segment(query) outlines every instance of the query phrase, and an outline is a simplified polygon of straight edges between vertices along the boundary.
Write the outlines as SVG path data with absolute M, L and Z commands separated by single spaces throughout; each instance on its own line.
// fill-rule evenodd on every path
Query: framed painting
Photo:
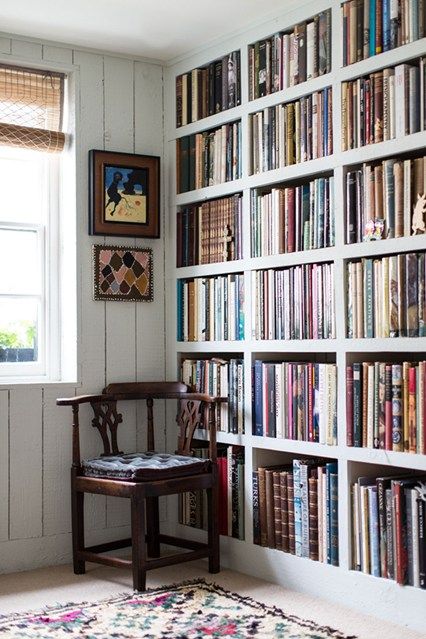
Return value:
M 89 204 L 89 235 L 105 235 L 156 238 L 160 237 L 160 159 L 156 156 L 141 155 L 95 150 L 90 150 L 89 156 L 90 199 Z
M 152 250 L 148 248 L 135 248 L 118 246 L 94 245 L 93 250 L 94 278 L 94 300 L 123 301 L 145 301 L 149 302 L 153 300 L 153 277 Z

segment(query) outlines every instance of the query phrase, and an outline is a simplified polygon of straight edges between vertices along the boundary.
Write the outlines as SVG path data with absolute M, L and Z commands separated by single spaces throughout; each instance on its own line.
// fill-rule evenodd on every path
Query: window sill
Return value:
M 20 377 L 0 378 L 0 391 L 17 388 L 24 386 L 28 388 L 52 387 L 56 387 L 65 388 L 63 387 L 77 388 L 82 386 L 82 381 L 64 380 L 52 380 L 45 377 L 35 377 Z

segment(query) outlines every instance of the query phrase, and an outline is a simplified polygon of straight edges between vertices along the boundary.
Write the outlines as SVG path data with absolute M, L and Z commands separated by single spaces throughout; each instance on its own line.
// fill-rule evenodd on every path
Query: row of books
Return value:
M 219 534 L 244 540 L 244 447 L 218 444 L 218 455 L 217 459 L 219 482 L 219 510 L 218 514 L 219 522 Z M 179 523 L 196 528 L 207 528 L 207 498 L 205 492 L 199 491 L 193 491 L 179 496 Z M 199 457 L 207 458 L 209 449 L 204 448 L 194 448 L 194 454 Z
M 377 163 L 364 163 L 362 167 L 348 172 L 346 176 L 346 244 L 373 239 L 396 238 L 425 232 L 422 197 L 426 192 L 426 156 L 413 159 L 399 160 L 393 157 Z
M 345 66 L 414 41 L 424 37 L 426 32 L 424 0 L 350 0 L 342 5 L 343 53 L 343 65 Z
M 214 185 L 241 178 L 241 123 L 238 121 L 204 132 L 176 139 L 177 187 L 179 193 Z
M 219 262 L 224 262 L 242 258 L 242 200 L 241 193 L 233 196 L 212 200 L 182 208 L 177 213 L 177 227 L 176 231 L 177 243 L 177 267 L 189 266 Z
M 336 386 L 337 382 L 336 365 L 331 363 L 277 362 L 267 362 L 255 360 L 253 367 L 253 402 L 252 411 L 254 435 L 289 439 L 333 445 L 337 445 L 337 431 Z
M 241 100 L 240 65 L 240 51 L 238 50 L 212 62 L 206 67 L 197 68 L 176 77 L 176 126 L 179 127 L 194 122 L 211 115 L 234 107 L 240 104 Z
M 331 10 L 327 10 L 307 21 L 296 25 L 291 32 L 279 32 L 268 38 L 257 42 L 249 47 L 249 99 L 252 100 L 298 84 L 331 71 Z
M 371 477 L 361 477 L 351 486 L 352 502 L 353 568 L 368 574 L 393 580 L 402 585 L 406 584 L 426 590 L 426 475 L 416 476 L 406 474 L 397 476 Z
M 205 393 L 218 397 L 227 397 L 229 402 L 220 404 L 216 409 L 216 428 L 221 431 L 240 434 L 244 433 L 244 368 L 242 359 L 232 358 L 228 360 L 213 358 L 211 359 L 183 359 L 181 366 L 181 373 L 182 381 L 192 387 L 196 392 Z
M 281 466 L 273 466 L 259 467 L 253 474 L 253 525 L 254 543 L 266 547 L 275 548 L 299 556 L 338 566 L 338 486 L 337 463 L 311 459 L 294 459 L 292 464 Z
M 242 274 L 228 274 L 228 275 L 204 278 L 195 278 L 187 280 L 177 280 L 177 308 L 178 324 L 177 329 L 178 341 L 203 341 L 244 340 L 244 279 Z
M 319 339 L 335 338 L 334 281 L 333 263 L 323 263 L 321 264 L 309 264 L 277 270 L 252 271 L 252 337 L 257 340 Z
M 274 188 L 268 192 L 252 190 L 251 195 L 251 256 L 256 257 L 334 246 L 335 227 L 334 222 L 334 177 L 314 179 L 305 185 L 282 188 Z
M 346 367 L 346 406 L 347 446 L 365 447 L 422 454 L 426 454 L 426 361 L 414 363 L 407 362 L 399 363 L 381 362 L 357 362 Z
M 426 335 L 425 324 L 426 307 L 425 288 L 425 252 L 386 256 L 377 259 L 365 258 L 356 262 L 349 262 L 347 266 L 348 288 L 348 310 L 347 317 L 349 338 L 398 337 L 421 337 Z
M 342 83 L 342 150 L 354 149 L 366 145 L 403 137 L 407 135 L 423 130 L 425 121 L 425 60 L 423 57 L 417 64 L 402 64 L 376 72 L 364 77 Z
M 329 87 L 295 101 L 267 108 L 251 115 L 251 172 L 254 174 L 283 167 L 329 155 L 333 152 L 332 119 L 332 88 Z

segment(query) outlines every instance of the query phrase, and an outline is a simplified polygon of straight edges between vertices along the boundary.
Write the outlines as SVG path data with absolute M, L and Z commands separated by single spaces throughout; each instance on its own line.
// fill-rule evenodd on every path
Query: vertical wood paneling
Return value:
M 10 539 L 16 539 L 38 537 L 42 535 L 42 390 L 21 388 L 10 391 Z
M 134 153 L 134 131 L 133 127 L 134 111 L 134 84 L 133 61 L 105 56 L 104 61 L 105 103 L 105 150 Z M 136 329 L 135 312 L 136 303 L 106 302 L 106 373 L 107 383 L 121 381 L 136 381 L 135 333 Z M 120 410 L 123 414 L 123 421 L 119 430 L 119 443 L 122 450 L 130 452 L 136 449 L 136 409 L 135 402 L 127 402 L 120 405 Z M 129 500 L 107 497 L 107 527 L 122 525 L 129 522 Z M 132 238 L 106 238 L 110 243 L 134 247 L 136 241 Z
M 9 392 L 6 390 L 0 392 L 0 542 L 8 539 L 9 527 L 9 396 Z
M 130 60 L 114 58 L 106 56 L 104 61 L 105 79 L 105 150 L 133 153 L 134 148 L 133 137 L 134 98 L 133 93 L 133 62 Z M 107 382 L 120 381 L 135 381 L 135 303 L 106 302 L 106 323 L 107 330 L 106 351 L 106 370 Z M 135 246 L 135 240 L 131 238 L 108 238 L 108 242 L 131 246 Z
M 89 236 L 87 231 L 88 225 L 88 150 L 93 149 L 102 149 L 104 132 L 103 121 L 103 57 L 99 55 L 76 51 L 74 55 L 74 64 L 79 65 L 79 103 L 77 141 L 77 184 L 78 264 L 80 264 L 78 280 L 80 285 L 81 313 L 79 362 L 81 367 L 81 376 L 84 392 L 98 392 L 105 384 L 105 303 L 93 300 L 92 244 L 103 243 L 103 238 Z M 90 407 L 82 406 L 80 413 L 82 454 L 87 457 L 99 454 L 101 449 L 99 435 L 91 426 L 92 412 Z M 106 498 L 89 494 L 85 499 L 85 509 L 87 528 L 98 528 L 106 525 Z
M 165 211 L 164 202 L 165 184 L 164 179 L 165 173 L 163 149 L 163 68 L 140 62 L 135 62 L 135 152 L 160 156 L 160 192 L 161 240 L 146 240 L 145 245 L 153 248 L 154 296 L 153 303 L 137 305 L 136 328 L 137 377 L 138 381 L 151 380 L 165 380 L 164 317 L 165 302 L 164 293 L 164 281 Z M 161 451 L 166 449 L 166 403 L 157 401 L 154 406 L 155 440 L 156 449 Z M 138 449 L 143 450 L 146 446 L 146 408 L 139 403 L 137 407 L 138 429 Z M 166 517 L 166 500 L 160 500 L 160 518 L 163 522 Z M 159 317 L 163 328 L 160 332 L 158 329 Z
M 18 58 L 24 58 L 29 59 L 35 61 L 40 61 L 42 58 L 42 45 L 38 43 L 22 40 L 12 39 L 11 46 L 11 51 L 12 55 Z
M 108 242 L 136 246 L 135 238 L 92 237 L 88 235 L 88 150 L 103 149 L 161 155 L 163 138 L 162 69 L 157 66 L 55 46 L 2 37 L 0 41 L 0 53 L 11 54 L 11 59 L 53 62 L 66 65 L 74 64 L 77 72 L 76 83 L 77 128 L 75 138 L 76 153 L 77 215 L 77 255 L 80 316 L 79 321 L 79 369 L 82 386 L 77 392 L 97 392 L 109 381 L 162 378 L 164 365 L 163 330 L 164 297 L 163 292 L 163 239 L 142 241 L 141 245 L 151 246 L 154 251 L 155 303 L 148 304 L 103 303 L 93 301 L 92 244 Z M 54 539 L 70 531 L 69 471 L 71 459 L 71 411 L 55 406 L 57 395 L 74 395 L 75 387 L 49 385 L 44 391 L 24 388 L 10 391 L 11 399 L 8 403 L 8 391 L 0 391 L 0 541 L 7 541 L 10 527 L 11 539 L 24 540 L 45 535 Z M 120 526 L 128 521 L 128 500 L 108 504 L 105 497 L 88 495 L 85 500 L 86 528 L 88 532 L 107 527 Z M 97 455 L 101 450 L 100 434 L 91 426 L 92 410 L 84 405 L 80 410 L 82 454 L 86 457 Z M 135 402 L 121 405 L 124 421 L 119 432 L 119 446 L 125 450 L 135 450 L 137 446 Z M 163 423 L 163 406 L 157 406 L 156 411 L 159 424 Z M 26 563 L 21 558 L 16 563 L 21 569 Z M 27 565 L 34 563 L 29 553 Z M 159 449 L 163 439 L 162 435 L 158 439 Z M 11 462 L 9 486 L 9 451 Z M 135 69 L 137 76 L 135 96 Z
M 48 387 L 44 389 L 43 402 L 43 535 L 50 535 L 71 532 L 70 471 L 72 455 L 72 413 L 69 407 L 56 407 L 56 399 L 60 396 L 74 396 L 74 388 L 70 387 Z

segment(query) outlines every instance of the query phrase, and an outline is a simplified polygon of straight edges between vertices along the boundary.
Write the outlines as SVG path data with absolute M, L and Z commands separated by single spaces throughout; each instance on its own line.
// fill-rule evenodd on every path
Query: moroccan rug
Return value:
M 264 605 L 248 597 L 244 597 L 202 580 L 198 580 L 155 589 L 137 594 L 126 594 L 92 603 L 69 604 L 48 608 L 41 612 L 0 616 L 0 637 L 11 639 L 71 639 L 77 637 L 87 639 L 194 639 L 224 637 L 231 639 L 253 638 L 266 639 L 352 639 L 331 628 L 318 626 L 314 623 L 285 613 L 278 608 Z

